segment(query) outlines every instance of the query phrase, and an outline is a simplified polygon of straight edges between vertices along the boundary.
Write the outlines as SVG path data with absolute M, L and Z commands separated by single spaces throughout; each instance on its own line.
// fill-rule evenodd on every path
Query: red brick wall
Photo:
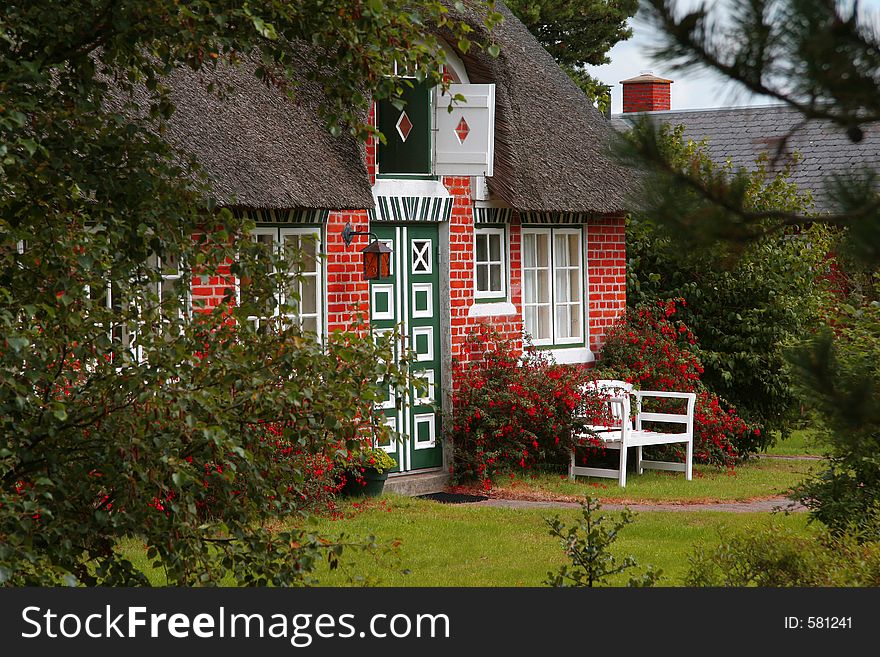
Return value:
M 626 310 L 626 269 L 625 224 L 623 216 L 618 216 L 594 220 L 588 223 L 586 232 L 587 248 L 587 278 L 589 345 L 594 354 L 598 354 L 604 341 L 605 330 Z
M 369 236 L 356 236 L 347 248 L 341 235 L 346 222 L 350 222 L 356 230 L 366 230 L 369 220 L 366 210 L 330 212 L 326 228 L 325 249 L 327 256 L 326 264 L 327 326 L 328 331 L 349 329 L 357 313 L 362 313 L 366 320 L 369 316 L 369 284 L 363 277 L 361 250 L 369 244 Z
M 671 107 L 671 83 L 643 82 L 641 83 L 628 83 L 623 85 L 623 113 L 654 111 L 668 111 Z

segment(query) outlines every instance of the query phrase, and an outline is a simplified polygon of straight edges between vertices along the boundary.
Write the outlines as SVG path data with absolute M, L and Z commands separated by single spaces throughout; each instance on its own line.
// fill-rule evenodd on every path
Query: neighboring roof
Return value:
M 671 125 L 685 125 L 684 138 L 693 141 L 708 140 L 708 154 L 717 162 L 723 162 L 729 157 L 736 168 L 754 169 L 756 158 L 762 153 L 767 153 L 772 158 L 776 156 L 783 137 L 803 120 L 802 114 L 787 105 L 772 105 L 718 109 L 671 111 L 645 113 L 653 119 Z M 852 143 L 843 129 L 827 121 L 814 120 L 800 126 L 789 140 L 779 161 L 780 167 L 788 163 L 794 152 L 798 152 L 803 158 L 794 168 L 790 179 L 802 189 L 812 191 L 817 212 L 831 211 L 831 203 L 825 192 L 824 181 L 830 174 L 844 174 L 860 170 L 865 167 L 880 171 L 880 123 L 863 126 L 864 134 L 862 142 Z M 632 118 L 643 114 L 635 113 L 615 116 L 611 123 L 619 130 L 628 130 Z
M 171 145 L 194 154 L 206 173 L 220 204 L 242 207 L 278 209 L 304 208 L 340 209 L 373 207 L 373 201 L 362 144 L 349 135 L 336 138 L 331 136 L 318 112 L 323 93 L 319 85 L 301 80 L 292 100 L 284 90 L 265 84 L 254 76 L 255 63 L 245 58 L 241 66 L 219 65 L 215 72 L 194 72 L 186 67 L 176 70 L 167 81 L 172 89 L 172 100 L 176 107 L 166 135 Z M 232 91 L 222 98 L 206 87 L 210 82 L 231 87 Z M 315 66 L 301 55 L 301 71 Z
M 625 211 L 633 173 L 615 163 L 607 149 L 615 135 L 609 121 L 601 114 L 521 22 L 500 1 L 497 6 L 505 21 L 491 33 L 501 50 L 499 57 L 494 59 L 475 48 L 469 54 L 458 53 L 465 64 L 471 83 L 496 83 L 496 120 L 495 175 L 487 181 L 490 191 L 517 210 L 543 212 L 613 213 Z M 482 39 L 487 35 L 476 12 L 469 10 L 466 18 Z

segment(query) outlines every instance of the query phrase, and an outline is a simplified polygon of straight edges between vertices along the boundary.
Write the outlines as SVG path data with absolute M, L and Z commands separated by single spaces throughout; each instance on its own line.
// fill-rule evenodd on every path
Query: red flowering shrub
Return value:
M 730 466 L 756 449 L 760 435 L 760 428 L 750 426 L 738 416 L 735 409 L 715 394 L 707 390 L 700 380 L 704 370 L 695 352 L 697 340 L 684 323 L 675 319 L 678 308 L 685 303 L 683 299 L 673 299 L 631 311 L 607 333 L 597 378 L 611 378 L 630 381 L 636 388 L 650 390 L 693 392 L 697 393 L 694 421 L 694 458 L 699 462 Z
M 546 356 L 528 347 L 521 358 L 512 341 L 505 340 L 493 329 L 484 325 L 467 336 L 464 358 L 453 363 L 454 396 L 453 401 L 452 434 L 454 449 L 453 472 L 457 480 L 480 480 L 487 489 L 493 477 L 500 472 L 517 472 L 530 469 L 536 464 L 562 464 L 568 461 L 572 440 L 572 429 L 582 424 L 575 417 L 589 401 L 583 399 L 579 388 L 588 378 L 584 370 L 555 364 Z

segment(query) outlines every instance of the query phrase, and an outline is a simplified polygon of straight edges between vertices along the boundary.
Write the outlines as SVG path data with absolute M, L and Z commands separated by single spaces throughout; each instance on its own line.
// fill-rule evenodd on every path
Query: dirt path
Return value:
M 778 509 L 797 512 L 802 512 L 806 510 L 802 505 L 795 504 L 783 496 L 770 498 L 739 502 L 685 503 L 644 503 L 624 504 L 617 502 L 602 502 L 602 508 L 608 510 L 620 510 L 626 507 L 634 511 L 671 511 L 675 512 L 712 511 L 740 513 L 753 512 L 770 512 Z M 472 506 L 483 506 L 503 508 L 580 508 L 580 504 L 572 502 L 548 500 L 544 501 L 515 499 L 491 498 L 484 501 L 471 503 Z

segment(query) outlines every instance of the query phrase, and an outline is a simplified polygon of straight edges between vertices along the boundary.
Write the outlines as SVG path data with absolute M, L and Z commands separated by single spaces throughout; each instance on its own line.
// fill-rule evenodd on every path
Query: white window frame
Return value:
M 473 270 L 474 290 L 474 299 L 479 300 L 487 300 L 502 301 L 507 299 L 509 274 L 508 269 L 507 242 L 506 229 L 502 227 L 478 227 L 474 228 L 474 266 Z M 487 266 L 487 282 L 491 288 L 491 266 L 500 265 L 501 275 L 500 279 L 501 287 L 497 290 L 490 289 L 481 291 L 478 286 L 477 270 L 480 264 Z M 487 261 L 481 261 L 477 260 L 477 241 L 480 236 L 486 236 L 486 249 Z M 499 261 L 491 260 L 490 238 L 494 235 L 500 238 Z
M 548 272 L 551 337 L 542 339 L 533 337 L 533 345 L 538 346 L 581 346 L 586 344 L 587 335 L 586 322 L 586 310 L 587 306 L 585 272 L 584 235 L 583 227 L 523 227 L 521 234 L 521 253 L 522 285 L 525 286 L 526 270 L 538 271 L 544 268 L 534 267 L 526 267 L 526 235 L 546 235 L 548 240 L 548 249 L 549 253 Z M 581 288 L 579 302 L 569 301 L 566 305 L 580 305 L 581 327 L 581 335 L 564 338 L 559 337 L 556 314 L 558 291 L 556 286 L 557 262 L 556 243 L 555 236 L 560 234 L 577 235 L 579 260 L 577 267 L 567 266 L 566 271 L 577 269 Z M 526 303 L 523 289 L 522 312 L 523 328 L 525 332 L 526 312 L 527 306 L 540 307 L 548 304 L 544 303 Z
M 317 266 L 315 272 L 301 272 L 290 277 L 296 282 L 300 298 L 298 303 L 302 303 L 302 284 L 297 278 L 301 276 L 315 279 L 315 312 L 306 314 L 305 318 L 315 318 L 316 330 L 319 339 L 324 333 L 324 260 L 321 253 L 323 243 L 322 226 L 264 226 L 255 227 L 250 233 L 251 239 L 255 241 L 260 234 L 273 237 L 273 247 L 277 255 L 283 247 L 285 237 L 292 235 L 303 235 L 312 237 L 315 241 L 315 249 Z M 271 315 L 267 316 L 248 316 L 246 320 L 259 329 L 259 322 L 282 317 L 301 326 L 303 314 L 296 312 L 281 313 L 281 306 L 287 303 L 283 293 L 280 289 L 275 295 L 275 305 Z M 236 287 L 237 303 L 241 303 L 241 280 L 236 278 Z

